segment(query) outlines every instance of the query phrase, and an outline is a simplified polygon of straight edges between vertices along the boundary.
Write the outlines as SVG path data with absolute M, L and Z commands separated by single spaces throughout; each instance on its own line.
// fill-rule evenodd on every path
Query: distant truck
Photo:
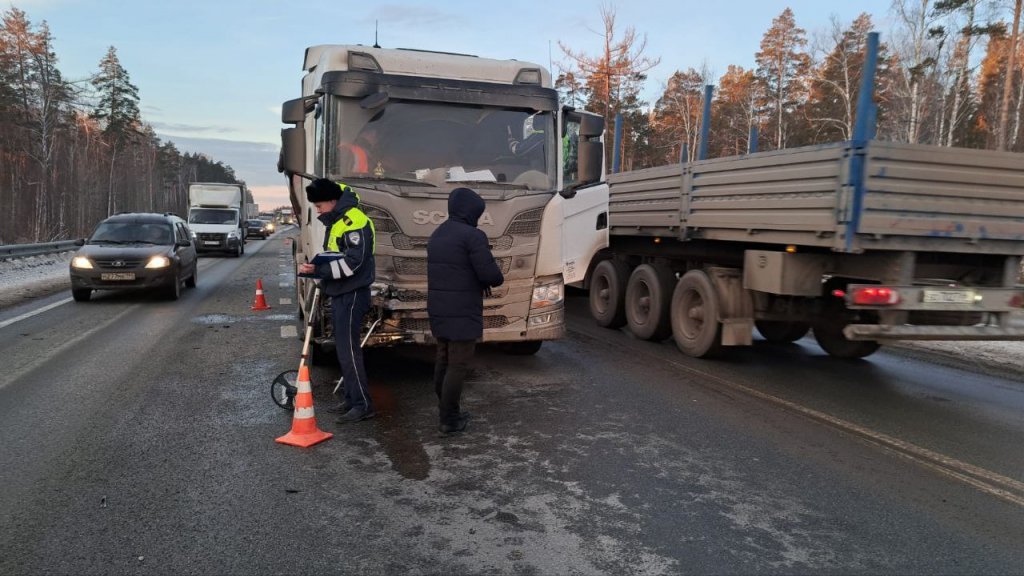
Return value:
M 244 226 L 243 202 L 246 192 L 243 184 L 211 183 L 191 183 L 188 190 L 189 202 L 188 223 L 195 235 L 197 252 L 226 252 L 238 257 L 244 254 L 245 235 Z

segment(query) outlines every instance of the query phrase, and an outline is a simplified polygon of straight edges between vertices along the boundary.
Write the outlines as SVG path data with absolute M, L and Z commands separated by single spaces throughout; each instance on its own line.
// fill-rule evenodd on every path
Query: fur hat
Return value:
M 340 199 L 343 191 L 339 184 L 328 179 L 322 178 L 314 179 L 306 188 L 306 195 L 309 202 L 323 202 Z

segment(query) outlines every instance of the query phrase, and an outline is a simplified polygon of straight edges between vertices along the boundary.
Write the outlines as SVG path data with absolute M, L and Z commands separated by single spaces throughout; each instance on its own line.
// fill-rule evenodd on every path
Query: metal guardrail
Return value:
M 77 249 L 76 240 L 62 241 L 30 244 L 0 245 L 0 260 L 6 260 L 18 258 L 46 254 L 63 252 Z

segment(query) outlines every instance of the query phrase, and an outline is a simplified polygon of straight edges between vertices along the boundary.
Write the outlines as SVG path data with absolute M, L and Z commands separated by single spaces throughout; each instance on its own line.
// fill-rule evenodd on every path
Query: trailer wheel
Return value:
M 869 341 L 849 340 L 844 336 L 842 331 L 846 324 L 841 322 L 822 322 L 814 325 L 813 332 L 816 341 L 822 349 L 830 355 L 839 358 L 853 359 L 866 357 L 874 353 L 881 347 L 877 341 Z
M 589 294 L 591 314 L 600 326 L 608 328 L 619 328 L 626 324 L 625 304 L 624 304 L 627 280 L 629 276 L 629 270 L 626 264 L 613 259 L 609 259 L 601 262 L 595 267 L 591 281 Z
M 759 332 L 766 341 L 774 343 L 791 343 L 802 338 L 807 335 L 810 330 L 810 324 L 806 322 L 784 321 L 777 321 L 757 320 L 755 325 Z
M 671 323 L 673 336 L 677 346 L 683 353 L 695 357 L 703 357 L 712 356 L 719 352 L 721 347 L 721 324 L 718 319 L 720 307 L 718 296 L 713 284 L 707 274 L 700 270 L 691 270 L 680 278 L 674 290 L 671 305 Z
M 625 315 L 630 330 L 636 337 L 647 340 L 658 341 L 664 340 L 672 334 L 671 318 L 669 313 L 674 285 L 676 280 L 672 271 L 668 267 L 644 264 L 637 267 L 631 275 L 627 284 L 625 296 Z

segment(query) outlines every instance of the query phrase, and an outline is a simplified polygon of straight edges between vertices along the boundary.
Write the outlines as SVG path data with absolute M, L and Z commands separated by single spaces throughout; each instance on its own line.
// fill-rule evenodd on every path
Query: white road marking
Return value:
M 72 298 L 66 298 L 43 307 L 8 320 L 0 322 L 0 329 L 20 321 L 47 311 L 72 301 Z
M 726 379 L 701 369 L 688 366 L 679 362 L 642 351 L 634 351 L 666 363 L 683 371 L 698 375 L 721 386 L 773 404 L 859 438 L 897 455 L 976 488 L 980 491 L 1020 506 L 1024 508 L 1024 482 L 998 474 L 994 472 L 856 424 Z M 571 331 L 593 337 L 593 335 L 577 329 Z M 611 344 L 610 340 L 601 337 L 602 343 Z
M 296 326 L 292 325 L 288 325 L 280 327 L 281 338 L 297 338 L 298 334 Z

